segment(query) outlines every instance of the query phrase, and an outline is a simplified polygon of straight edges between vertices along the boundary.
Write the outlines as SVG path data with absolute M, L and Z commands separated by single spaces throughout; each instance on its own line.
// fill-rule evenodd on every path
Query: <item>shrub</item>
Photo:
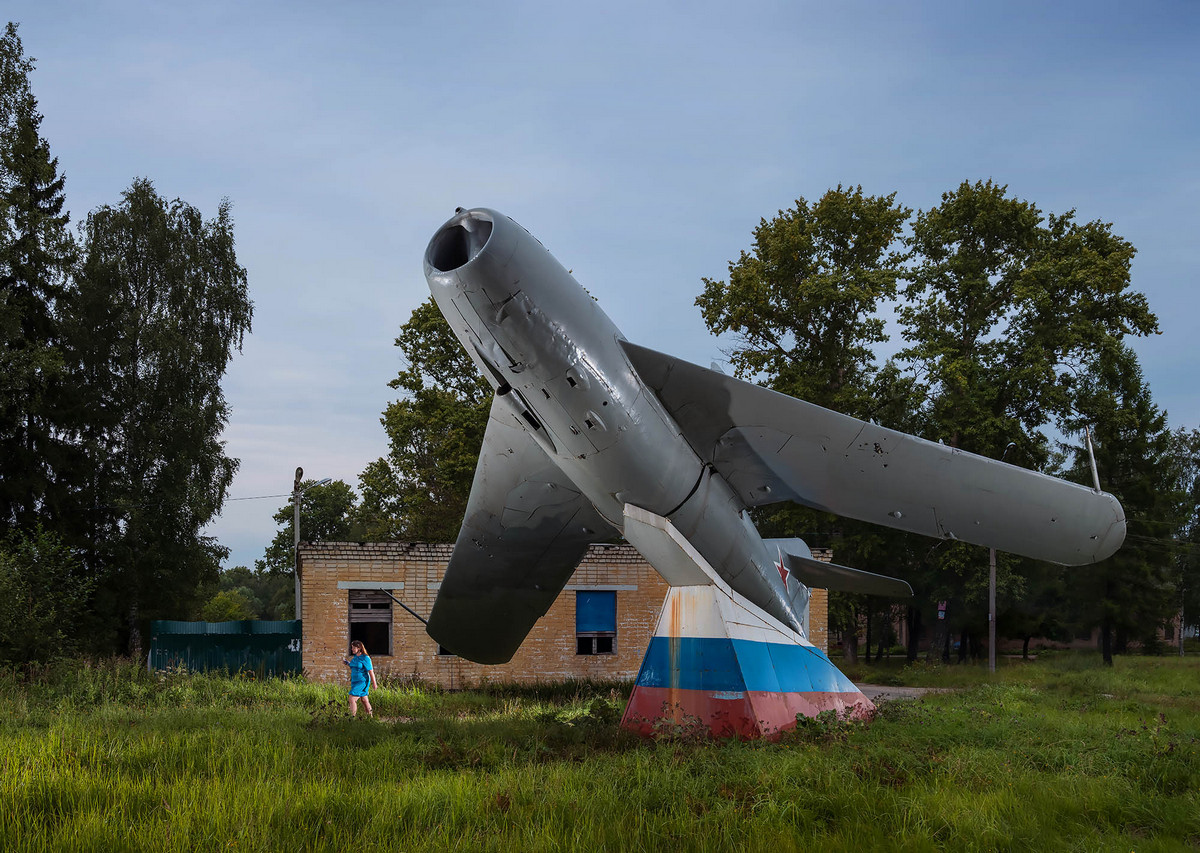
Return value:
M 77 652 L 79 648 L 78 626 L 87 608 L 94 585 L 93 580 L 85 575 L 81 560 L 53 533 L 45 531 L 40 525 L 32 531 L 13 530 L 0 543 L 0 662 L 22 666 L 41 663 Z

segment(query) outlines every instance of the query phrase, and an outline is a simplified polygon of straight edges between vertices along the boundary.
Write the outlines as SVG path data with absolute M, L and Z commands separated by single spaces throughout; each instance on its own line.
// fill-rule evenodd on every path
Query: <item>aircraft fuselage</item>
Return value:
M 808 590 L 795 579 L 785 579 L 745 511 L 746 506 L 727 482 L 700 458 L 653 392 L 644 385 L 619 343 L 625 337 L 582 286 L 531 234 L 505 215 L 479 208 L 460 212 L 439 230 L 426 253 L 425 271 L 434 299 L 468 354 L 511 409 L 513 417 L 615 530 L 622 530 L 625 503 L 668 518 L 731 587 L 795 630 L 806 631 Z

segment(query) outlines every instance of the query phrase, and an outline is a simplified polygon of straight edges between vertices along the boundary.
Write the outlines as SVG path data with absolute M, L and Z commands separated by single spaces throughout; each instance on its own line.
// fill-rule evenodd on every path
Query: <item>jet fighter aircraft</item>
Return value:
M 793 630 L 803 634 L 811 585 L 894 596 L 912 594 L 903 581 L 815 561 L 801 540 L 763 541 L 746 510 L 781 501 L 792 501 L 842 516 L 1068 565 L 1096 562 L 1116 552 L 1125 537 L 1125 517 L 1118 500 L 1105 493 L 852 418 L 629 342 L 571 274 L 524 227 L 492 209 L 461 209 L 433 235 L 424 258 L 425 275 L 436 302 L 465 350 L 496 390 L 465 517 L 427 626 L 428 634 L 456 655 L 488 665 L 506 662 L 559 594 L 589 545 L 621 535 L 627 504 L 667 518 L 733 589 Z

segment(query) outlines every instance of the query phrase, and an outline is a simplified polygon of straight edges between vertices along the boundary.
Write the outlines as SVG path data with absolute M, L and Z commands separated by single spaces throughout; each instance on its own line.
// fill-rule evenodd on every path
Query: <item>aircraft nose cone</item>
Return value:
M 465 266 L 481 253 L 491 237 L 493 229 L 493 220 L 489 213 L 479 209 L 463 211 L 459 213 L 439 229 L 429 243 L 425 258 L 427 273 L 449 273 Z

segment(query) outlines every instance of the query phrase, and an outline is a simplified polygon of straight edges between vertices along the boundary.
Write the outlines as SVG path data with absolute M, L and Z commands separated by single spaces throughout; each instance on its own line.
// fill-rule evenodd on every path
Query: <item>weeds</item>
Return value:
M 856 717 L 853 712 L 840 713 L 836 710 L 831 709 L 822 712 L 813 718 L 798 714 L 795 727 L 782 733 L 779 741 L 784 744 L 823 744 L 844 743 L 870 723 Z
M 1200 837 L 1200 660 L 1122 660 L 1112 669 L 1072 656 L 1045 656 L 1036 664 L 1004 667 L 994 679 L 953 671 L 943 674 L 956 691 L 882 703 L 870 723 L 827 714 L 804 720 L 777 741 L 713 741 L 688 719 L 662 724 L 659 740 L 644 740 L 618 727 L 628 688 L 601 684 L 504 686 L 454 694 L 409 680 L 372 693 L 377 719 L 348 719 L 343 689 L 297 679 L 265 680 L 178 673 L 156 676 L 120 660 L 60 665 L 29 673 L 0 672 L 0 848 L 5 850 L 80 849 L 183 850 L 191 849 L 618 850 L 1122 849 L 1183 849 Z M 895 668 L 897 679 L 933 680 L 940 670 Z

